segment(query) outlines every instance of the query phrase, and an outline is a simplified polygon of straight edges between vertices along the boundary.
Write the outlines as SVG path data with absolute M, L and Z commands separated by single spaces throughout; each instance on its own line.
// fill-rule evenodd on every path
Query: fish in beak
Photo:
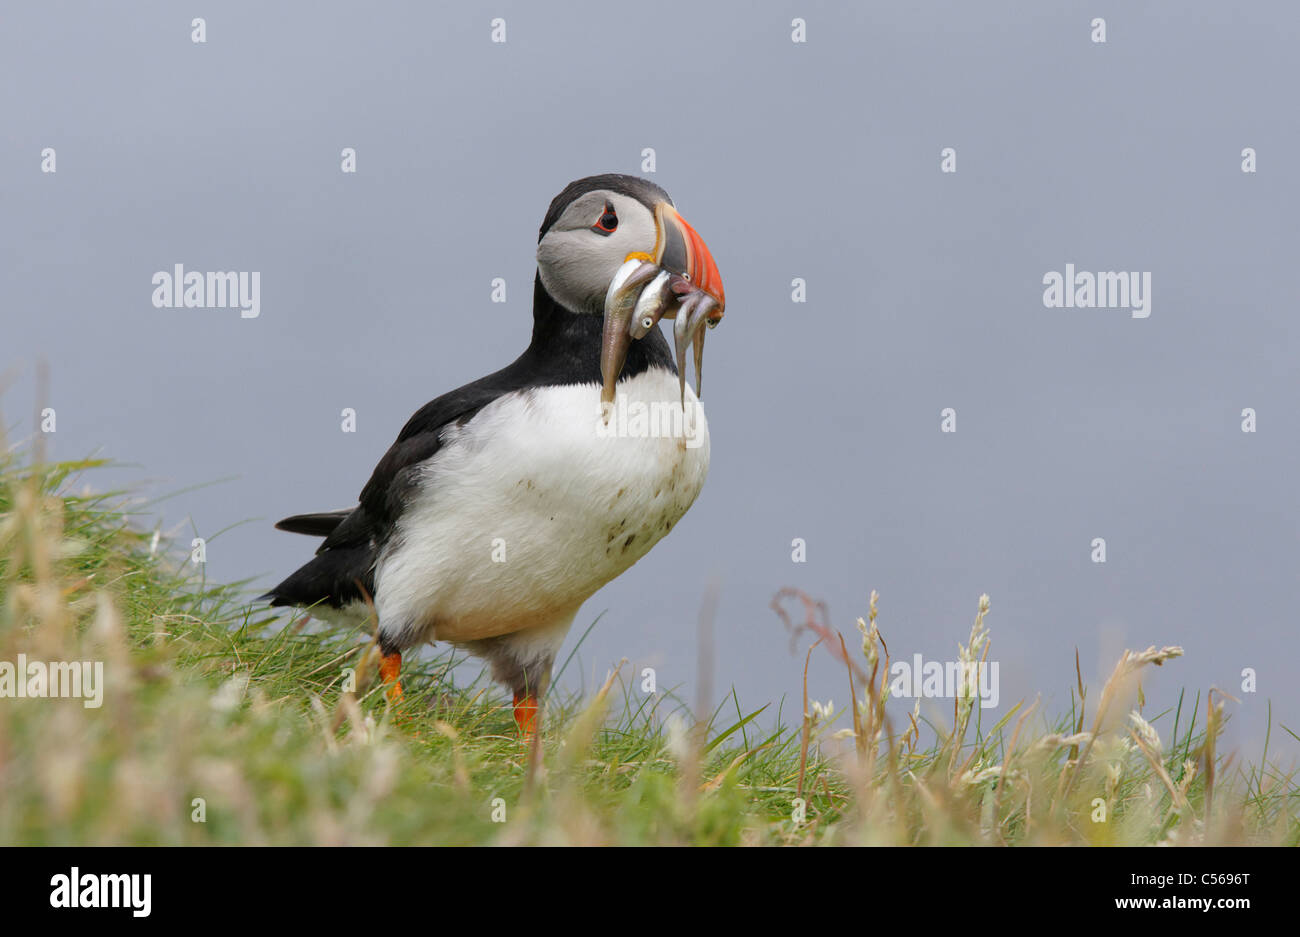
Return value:
M 662 318 L 675 319 L 674 336 L 683 407 L 686 375 L 686 353 L 693 343 L 698 395 L 702 386 L 702 359 L 705 329 L 714 327 L 724 314 L 725 298 L 719 271 L 704 241 L 670 204 L 662 201 L 655 206 L 656 244 L 652 253 L 630 253 L 612 280 L 606 294 L 601 351 L 602 404 L 613 404 L 616 388 L 631 342 L 643 338 Z

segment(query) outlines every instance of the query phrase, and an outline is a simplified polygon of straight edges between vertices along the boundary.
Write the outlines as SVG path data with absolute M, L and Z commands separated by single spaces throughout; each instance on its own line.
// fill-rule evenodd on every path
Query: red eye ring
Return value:
M 618 219 L 615 210 L 611 203 L 607 201 L 602 214 L 593 225 L 591 229 L 597 233 L 607 236 L 615 231 L 618 225 Z

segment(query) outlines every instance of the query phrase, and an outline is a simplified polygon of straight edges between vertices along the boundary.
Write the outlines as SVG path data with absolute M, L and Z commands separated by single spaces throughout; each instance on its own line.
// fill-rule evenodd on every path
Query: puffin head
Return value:
M 610 404 L 631 342 L 642 338 L 663 318 L 673 319 L 679 377 L 684 401 L 685 351 L 694 343 L 698 393 L 705 331 L 723 318 L 725 296 L 717 266 L 703 240 L 679 214 L 664 189 L 640 177 L 608 173 L 573 181 L 553 200 L 539 232 L 538 271 L 543 286 L 555 301 L 573 313 L 603 316 L 601 362 L 602 402 Z

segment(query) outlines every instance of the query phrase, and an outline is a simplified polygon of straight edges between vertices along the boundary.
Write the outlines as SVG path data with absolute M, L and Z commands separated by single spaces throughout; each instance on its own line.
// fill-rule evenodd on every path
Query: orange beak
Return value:
M 725 294 L 718 268 L 707 246 L 696 230 L 668 202 L 661 202 L 656 207 L 657 238 L 654 261 L 663 269 L 680 275 L 698 289 L 713 297 L 717 305 L 717 318 L 721 318 L 725 304 Z
M 698 394 L 705 327 L 714 327 L 724 315 L 725 295 L 718 267 L 702 237 L 666 200 L 655 205 L 656 242 L 652 253 L 631 252 L 610 285 L 606 298 L 601 361 L 603 385 L 601 397 L 603 404 L 611 404 L 631 340 L 641 338 L 662 318 L 677 319 L 674 329 L 683 402 L 685 382 L 685 351 L 694 343 Z

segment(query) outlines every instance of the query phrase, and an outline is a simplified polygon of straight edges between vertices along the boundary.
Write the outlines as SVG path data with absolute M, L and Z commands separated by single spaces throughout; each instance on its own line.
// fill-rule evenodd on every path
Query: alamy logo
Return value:
M 625 396 L 619 395 L 614 403 L 602 402 L 597 405 L 596 433 L 598 438 L 683 438 L 687 448 L 698 448 L 704 443 L 700 430 L 703 423 L 702 408 L 696 400 L 689 401 L 685 408 L 678 401 L 628 401 Z
M 79 868 L 74 866 L 68 874 L 55 874 L 50 881 L 51 886 L 50 905 L 55 908 L 130 908 L 134 917 L 148 917 L 151 911 L 151 874 L 81 874 Z
M 257 318 L 260 314 L 260 272 L 244 272 L 222 271 L 214 272 L 184 271 L 182 264 L 176 264 L 172 272 L 160 271 L 154 274 L 151 281 L 155 288 L 152 295 L 152 302 L 155 308 L 239 308 L 242 318 Z
M 896 698 L 967 698 L 978 697 L 981 709 L 996 708 L 1000 699 L 998 662 L 978 661 L 949 661 L 925 660 L 918 652 L 911 661 L 901 660 L 893 662 L 890 667 L 889 694 Z
M 1076 272 L 1073 263 L 1065 265 L 1065 272 L 1050 271 L 1043 276 L 1042 282 L 1046 287 L 1043 296 L 1044 307 L 1051 308 L 1131 308 L 1133 318 L 1147 318 L 1151 312 L 1152 272 Z
M 47 662 L 27 659 L 26 654 L 18 654 L 16 663 L 0 660 L 0 698 L 20 699 L 25 698 L 81 698 L 86 709 L 100 708 L 103 701 L 103 661 L 69 661 Z

